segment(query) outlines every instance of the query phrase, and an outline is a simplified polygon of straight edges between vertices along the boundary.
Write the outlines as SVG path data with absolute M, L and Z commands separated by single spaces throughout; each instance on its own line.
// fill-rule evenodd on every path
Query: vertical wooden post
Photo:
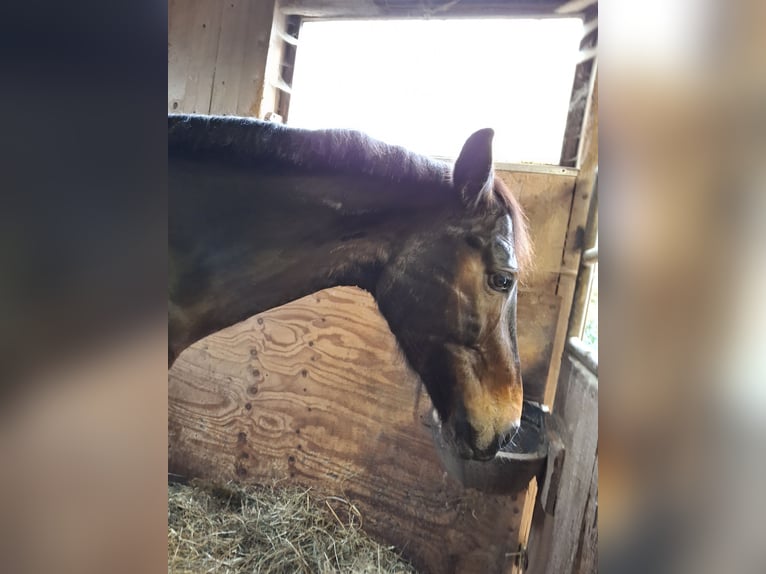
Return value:
M 590 102 L 586 111 L 586 121 L 583 127 L 582 146 L 579 156 L 580 160 L 579 171 L 575 184 L 566 241 L 563 254 L 557 292 L 562 302 L 553 348 L 551 369 L 549 370 L 543 403 L 553 408 L 559 374 L 559 365 L 564 351 L 580 262 L 581 252 L 588 212 L 595 181 L 598 162 L 598 89 L 597 68 L 594 71 Z
M 566 240 L 557 290 L 561 305 L 543 402 L 564 422 L 560 427 L 565 448 L 577 452 L 584 449 L 580 456 L 565 458 L 560 485 L 568 487 L 564 482 L 582 478 L 583 465 L 593 471 L 595 466 L 595 442 L 597 438 L 597 399 L 593 384 L 597 390 L 597 379 L 592 383 L 583 383 L 581 378 L 568 375 L 573 359 L 564 355 L 582 250 L 586 224 L 598 166 L 598 92 L 597 61 L 593 71 L 591 92 L 586 112 L 578 159 L 579 172 L 575 183 Z M 529 534 L 527 542 L 530 572 L 537 574 L 570 574 L 570 570 L 560 570 L 570 557 L 565 553 L 573 547 L 577 551 L 580 532 L 564 531 L 562 520 L 579 517 L 579 504 L 586 505 L 581 492 L 570 492 L 565 503 L 573 506 L 564 518 L 548 514 L 536 496 L 536 490 L 544 490 L 545 485 L 539 485 L 537 489 L 530 489 L 525 502 L 525 512 L 522 529 Z M 566 395 L 571 392 L 585 397 L 582 413 L 571 414 L 572 420 L 562 411 L 570 400 Z M 586 417 L 590 425 L 585 433 L 580 430 L 575 441 L 574 428 L 576 415 Z M 557 398 L 564 403 L 560 408 L 555 403 Z M 564 362 L 568 372 L 561 372 Z M 570 529 L 581 524 L 567 524 Z M 591 484 L 591 477 L 586 477 L 587 485 Z M 558 494 L 547 492 L 549 498 Z M 566 387 L 558 389 L 560 383 Z

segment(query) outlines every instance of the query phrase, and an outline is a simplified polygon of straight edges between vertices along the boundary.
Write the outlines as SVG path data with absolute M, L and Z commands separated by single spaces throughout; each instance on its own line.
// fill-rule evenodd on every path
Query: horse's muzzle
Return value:
M 486 448 L 479 448 L 476 444 L 476 438 L 477 434 L 469 422 L 461 417 L 445 425 L 440 422 L 434 411 L 434 420 L 439 426 L 443 438 L 457 456 L 465 460 L 474 460 L 484 462 L 492 460 L 501 448 L 510 442 L 515 428 L 511 429 L 501 436 L 496 435 Z

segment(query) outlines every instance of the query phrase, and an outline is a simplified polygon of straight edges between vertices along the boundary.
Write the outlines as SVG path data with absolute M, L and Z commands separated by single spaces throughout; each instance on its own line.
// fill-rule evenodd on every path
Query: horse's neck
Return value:
M 357 177 L 321 176 L 283 177 L 219 171 L 189 166 L 170 166 L 170 190 L 173 209 L 170 222 L 171 291 L 170 296 L 170 344 L 176 353 L 206 335 L 260 312 L 325 288 L 337 285 L 356 285 L 372 291 L 379 271 L 401 243 L 427 223 L 427 213 L 434 211 L 427 194 Z

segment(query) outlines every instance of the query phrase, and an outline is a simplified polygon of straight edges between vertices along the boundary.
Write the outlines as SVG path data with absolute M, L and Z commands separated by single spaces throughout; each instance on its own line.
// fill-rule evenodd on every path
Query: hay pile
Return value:
M 357 508 L 344 499 L 336 497 L 321 497 L 306 489 L 257 487 L 219 486 L 198 482 L 190 485 L 170 484 L 168 488 L 168 572 L 177 574 L 198 573 L 320 574 L 341 573 L 410 574 L 416 571 L 390 548 L 381 546 L 366 535 L 361 528 L 362 517 Z

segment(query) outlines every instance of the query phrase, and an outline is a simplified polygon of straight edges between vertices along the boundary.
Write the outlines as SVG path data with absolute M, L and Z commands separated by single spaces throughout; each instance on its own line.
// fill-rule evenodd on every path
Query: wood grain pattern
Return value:
M 523 493 L 512 497 L 490 496 L 462 487 L 447 477 L 439 462 L 424 420 L 429 404 L 425 394 L 415 412 L 416 377 L 399 357 L 395 340 L 368 294 L 355 288 L 340 288 L 324 291 L 260 315 L 206 338 L 182 353 L 169 375 L 169 471 L 180 475 L 264 483 L 277 479 L 310 486 L 329 492 L 342 492 L 362 510 L 370 534 L 403 550 L 423 572 L 503 572 L 507 567 L 505 553 L 516 548 Z
M 270 43 L 275 0 L 229 0 L 222 2 L 211 0 L 190 0 L 186 2 L 175 1 L 169 2 L 168 61 L 168 111 L 179 113 L 225 114 L 257 117 L 263 95 L 268 49 Z
M 215 69 L 221 26 L 222 3 L 208 0 L 171 1 L 168 8 L 169 23 L 168 38 L 168 112 L 205 113 L 210 113 L 211 96 L 215 73 Z
M 574 572 L 578 574 L 591 574 L 598 571 L 598 455 L 594 461 L 594 466 L 590 488 L 582 523 L 582 531 L 579 542 L 578 551 L 575 562 Z
M 274 9 L 274 0 L 227 0 L 224 4 L 220 39 L 216 64 L 216 72 L 211 101 L 211 113 L 247 116 L 257 116 L 264 86 L 268 48 L 270 43 Z
M 557 370 L 554 359 L 554 352 L 557 346 L 557 338 L 565 339 L 566 332 L 557 332 L 560 324 L 566 324 L 570 307 L 562 305 L 562 300 L 557 291 L 570 216 L 570 209 L 576 179 L 575 175 L 548 174 L 502 170 L 497 173 L 517 196 L 525 211 L 535 252 L 533 268 L 520 289 L 518 308 L 518 328 L 519 346 L 525 397 L 531 400 L 543 402 L 552 370 Z
M 561 268 L 572 199 L 576 177 L 571 175 L 547 174 L 501 170 L 496 173 L 517 196 L 526 214 L 535 254 L 533 268 L 530 274 L 525 278 L 523 290 L 539 293 L 545 292 L 555 294 Z
M 519 296 L 517 314 L 519 352 L 522 370 L 522 378 L 525 398 L 535 401 L 542 401 L 544 395 L 551 362 L 556 328 L 560 312 L 561 302 L 560 298 L 556 295 L 522 291 Z
M 566 574 L 580 572 L 594 572 L 596 549 L 592 546 L 595 541 L 596 528 L 597 486 L 593 487 L 597 470 L 598 416 L 598 383 L 596 377 L 576 359 L 567 355 L 562 365 L 560 382 L 556 398 L 556 414 L 560 423 L 561 434 L 566 450 L 554 515 L 546 514 L 540 506 L 536 507 L 529 541 L 530 563 L 529 574 Z
M 392 1 L 370 0 L 282 0 L 281 7 L 286 14 L 294 14 L 312 18 L 360 18 L 409 17 L 413 18 L 458 16 L 467 17 L 506 16 L 525 16 L 529 17 L 551 15 L 560 4 L 562 0 L 537 0 L 533 1 L 515 0 L 511 2 L 507 0 L 487 0 L 464 2 L 449 1 L 433 2 L 424 2 L 420 0 L 398 0 Z
M 591 91 L 587 107 L 580 152 L 580 170 L 576 179 L 569 219 L 566 229 L 566 238 L 561 265 L 562 269 L 557 289 L 562 305 L 553 346 L 551 367 L 549 371 L 544 396 L 544 403 L 552 407 L 556 396 L 556 389 L 561 362 L 557 359 L 563 356 L 569 325 L 570 315 L 575 294 L 577 278 L 583 246 L 582 241 L 584 234 L 598 166 L 598 77 L 596 69 L 593 74 Z

